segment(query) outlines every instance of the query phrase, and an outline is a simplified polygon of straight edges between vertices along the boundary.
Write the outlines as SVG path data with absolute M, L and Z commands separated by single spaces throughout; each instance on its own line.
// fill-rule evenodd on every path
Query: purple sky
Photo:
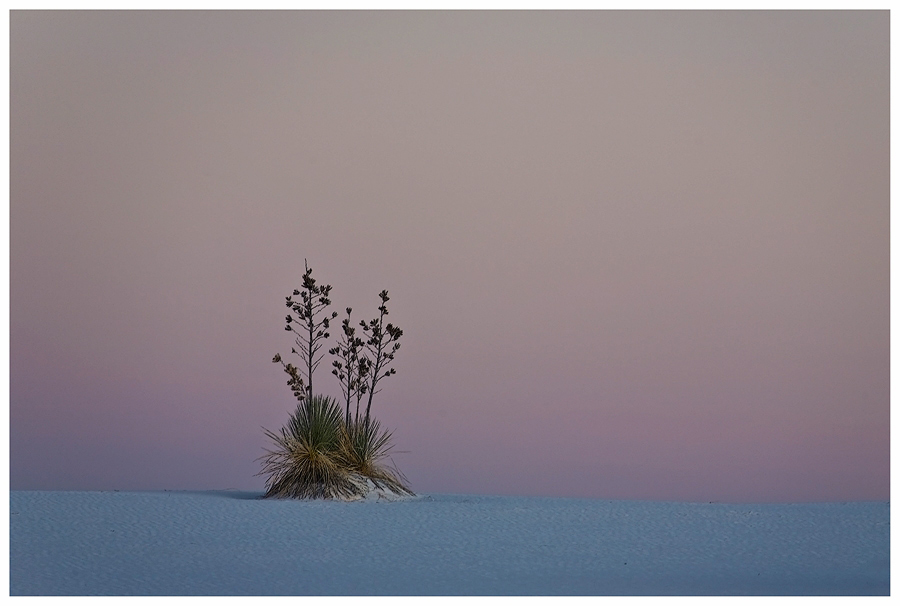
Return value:
M 290 352 L 291 336 L 283 330 L 284 297 L 300 284 L 305 256 L 320 281 L 332 284 L 336 311 L 352 305 L 357 317 L 374 317 L 381 288 L 391 292 L 390 318 L 405 330 L 394 376 L 386 380 L 372 410 L 396 435 L 395 461 L 417 491 L 711 501 L 797 501 L 889 499 L 889 15 L 885 12 L 251 13 L 11 13 L 10 483 L 12 489 L 263 489 L 257 459 L 267 444 L 261 426 L 277 430 L 295 404 L 273 355 Z M 316 392 L 340 394 L 325 362 L 316 377 Z

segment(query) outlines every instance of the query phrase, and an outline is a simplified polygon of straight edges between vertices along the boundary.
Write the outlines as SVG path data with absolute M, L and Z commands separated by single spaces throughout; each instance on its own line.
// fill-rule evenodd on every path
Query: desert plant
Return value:
M 318 320 L 318 316 L 332 303 L 329 297 L 332 287 L 328 285 L 320 286 L 312 276 L 312 271 L 304 259 L 305 269 L 301 289 L 294 289 L 292 295 L 286 297 L 286 304 L 297 316 L 297 322 L 290 313 L 285 318 L 286 323 L 285 330 L 296 334 L 295 343 L 298 348 L 292 348 L 292 353 L 297 354 L 305 364 L 306 380 L 301 376 L 298 368 L 291 364 L 284 362 L 280 354 L 274 355 L 273 362 L 282 364 L 285 371 L 290 377 L 287 383 L 296 398 L 301 401 L 312 395 L 312 382 L 313 374 L 324 355 L 317 355 L 322 346 L 322 341 L 330 337 L 328 332 L 330 320 L 337 318 L 337 311 Z M 298 295 L 302 298 L 300 302 L 293 301 L 292 297 Z
M 370 423 L 358 420 L 350 423 L 349 430 L 345 432 L 344 457 L 350 470 L 370 480 L 378 488 L 386 489 L 397 494 L 415 495 L 408 487 L 406 478 L 395 466 L 386 464 L 384 460 L 389 458 L 389 454 L 393 447 L 391 431 L 383 430 L 378 419 L 371 419 Z
M 347 461 L 347 435 L 340 410 L 335 400 L 327 396 L 316 395 L 305 398 L 301 401 L 285 426 L 277 433 L 264 429 L 265 433 L 275 443 L 275 448 L 262 457 L 263 469 L 258 475 L 268 475 L 265 497 L 316 498 L 352 498 L 364 495 L 366 490 L 365 480 L 355 473 Z
M 380 391 L 375 388 L 381 379 L 397 373 L 393 367 L 385 369 L 386 365 L 394 359 L 396 353 L 400 346 L 399 339 L 404 331 L 390 323 L 385 325 L 384 320 L 389 313 L 386 304 L 389 299 L 387 289 L 378 294 L 382 302 L 379 308 L 379 316 L 368 322 L 361 321 L 360 325 L 367 338 L 365 345 L 371 356 L 370 361 L 370 369 L 368 377 L 368 400 L 364 418 L 364 422 L 367 428 L 370 422 L 370 412 L 373 396 Z
M 305 364 L 303 369 L 283 361 L 280 354 L 274 355 L 273 362 L 280 363 L 289 376 L 288 385 L 299 402 L 287 425 L 277 433 L 263 429 L 276 447 L 262 457 L 263 469 L 258 475 L 268 475 L 265 497 L 322 498 L 353 499 L 367 495 L 370 482 L 377 488 L 401 495 L 412 495 L 405 478 L 395 467 L 385 462 L 392 448 L 392 436 L 370 414 L 372 399 L 380 380 L 397 372 L 387 366 L 397 351 L 402 330 L 384 321 L 389 298 L 386 290 L 381 292 L 380 316 L 368 322 L 359 322 L 365 339 L 360 338 L 351 323 L 352 308 L 346 308 L 347 315 L 342 324 L 342 336 L 337 345 L 327 351 L 335 357 L 332 371 L 341 383 L 345 410 L 343 415 L 337 402 L 330 397 L 312 394 L 313 374 L 323 356 L 318 354 L 324 340 L 329 338 L 329 324 L 337 315 L 324 313 L 330 302 L 331 285 L 319 286 L 312 277 L 312 271 L 306 262 L 302 288 L 286 298 L 286 304 L 299 318 L 287 315 L 285 329 L 297 335 L 292 353 L 299 355 Z M 364 417 L 360 416 L 360 404 L 365 394 L 369 394 Z M 356 414 L 351 418 L 350 405 L 356 399 Z M 301 302 L 295 302 L 291 296 L 301 296 Z
M 392 448 L 391 432 L 382 429 L 380 423 L 374 418 L 368 425 L 363 422 L 352 422 L 347 429 L 337 402 L 328 396 L 314 395 L 299 402 L 286 425 L 277 433 L 263 429 L 276 446 L 262 457 L 263 469 L 258 475 L 267 475 L 265 498 L 316 498 L 349 500 L 364 497 L 369 489 L 367 479 L 376 487 L 400 495 L 414 495 L 407 485 L 406 478 L 395 467 L 384 463 Z
M 350 413 L 351 400 L 356 399 L 356 410 L 355 421 L 359 420 L 359 409 L 362 398 L 368 389 L 367 377 L 370 369 L 368 358 L 359 354 L 366 343 L 356 335 L 356 330 L 351 324 L 351 318 L 352 308 L 346 307 L 347 316 L 342 322 L 342 334 L 341 339 L 336 346 L 328 351 L 337 358 L 332 362 L 333 368 L 332 372 L 340 381 L 345 403 L 345 428 L 349 433 L 352 420 Z

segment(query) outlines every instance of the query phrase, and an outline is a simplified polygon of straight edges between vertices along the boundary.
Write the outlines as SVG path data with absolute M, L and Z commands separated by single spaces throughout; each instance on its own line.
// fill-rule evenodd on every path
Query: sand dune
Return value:
M 421 594 L 425 595 L 676 594 L 889 594 L 889 503 L 766 505 L 698 504 L 572 499 L 431 495 L 398 502 L 321 502 L 258 499 L 259 493 L 219 492 L 10 492 L 10 594 L 228 595 L 281 594 L 320 595 Z

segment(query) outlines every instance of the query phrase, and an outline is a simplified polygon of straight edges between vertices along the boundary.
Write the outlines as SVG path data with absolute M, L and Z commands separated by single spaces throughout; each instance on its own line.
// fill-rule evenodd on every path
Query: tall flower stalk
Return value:
M 337 358 L 332 362 L 332 372 L 340 381 L 345 404 L 345 426 L 349 433 L 351 426 L 350 404 L 355 398 L 356 404 L 356 410 L 355 421 L 358 422 L 360 401 L 368 389 L 367 377 L 370 369 L 368 358 L 361 354 L 365 342 L 356 335 L 356 330 L 351 324 L 352 308 L 346 307 L 347 316 L 342 322 L 341 338 L 337 345 L 328 352 Z
M 290 351 L 300 357 L 304 364 L 302 370 L 306 371 L 305 381 L 298 368 L 291 364 L 284 362 L 279 353 L 273 358 L 273 362 L 282 364 L 289 377 L 288 384 L 296 398 L 301 401 L 312 395 L 313 375 L 324 354 L 319 354 L 323 341 L 329 338 L 329 322 L 338 316 L 337 312 L 333 312 L 330 317 L 324 311 L 331 303 L 330 297 L 331 285 L 318 285 L 312 275 L 312 270 L 304 259 L 305 269 L 301 289 L 294 289 L 291 296 L 286 297 L 286 306 L 298 315 L 296 319 L 289 313 L 285 319 L 285 330 L 295 333 L 295 347 Z M 301 301 L 294 301 L 292 297 L 300 295 Z
M 389 313 L 386 304 L 389 300 L 388 291 L 383 289 L 379 295 L 381 302 L 379 309 L 379 316 L 368 322 L 361 321 L 360 325 L 367 338 L 365 346 L 370 355 L 371 367 L 368 377 L 368 400 L 365 412 L 365 426 L 368 430 L 370 422 L 370 412 L 373 396 L 381 390 L 376 388 L 380 380 L 397 373 L 393 367 L 386 367 L 394 358 L 397 351 L 400 347 L 399 339 L 404 331 L 390 323 L 384 324 L 385 317 Z

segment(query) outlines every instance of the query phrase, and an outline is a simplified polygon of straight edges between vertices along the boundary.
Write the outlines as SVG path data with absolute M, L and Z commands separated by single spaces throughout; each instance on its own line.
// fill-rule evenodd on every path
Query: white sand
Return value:
M 568 499 L 433 495 L 392 503 L 365 501 L 349 503 L 257 499 L 259 493 L 211 492 L 13 492 L 10 498 L 10 594 L 97 594 L 202 595 L 305 594 L 541 595 L 554 594 L 889 594 L 889 503 L 773 505 L 692 504 Z

